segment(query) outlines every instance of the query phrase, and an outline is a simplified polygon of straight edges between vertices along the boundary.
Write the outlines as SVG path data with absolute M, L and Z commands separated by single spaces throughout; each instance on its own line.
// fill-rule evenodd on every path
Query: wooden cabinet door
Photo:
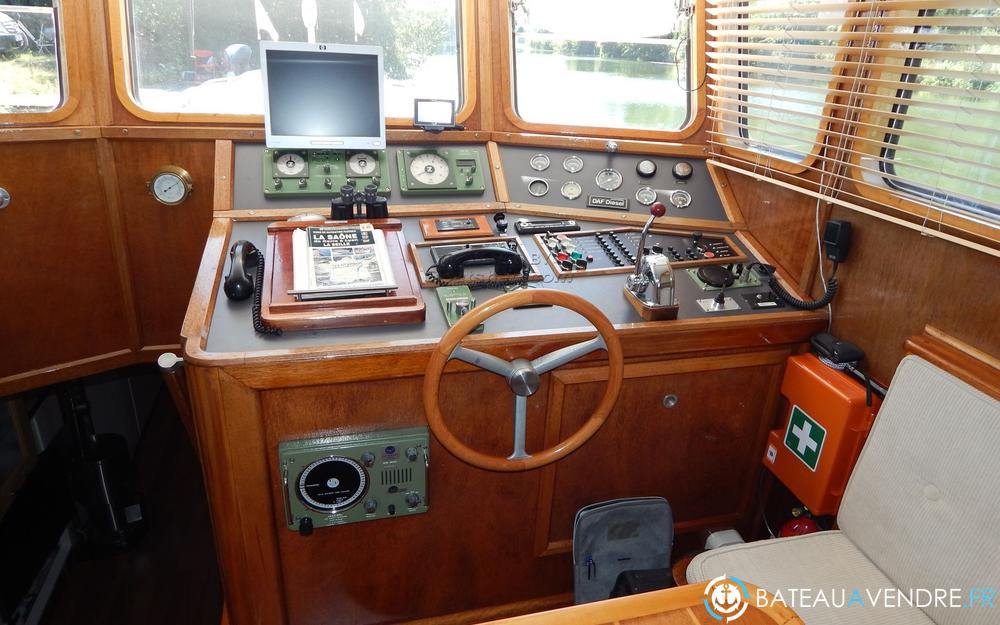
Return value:
M 0 211 L 0 281 L 3 305 L 0 318 L 0 396 L 36 385 L 38 370 L 56 370 L 46 376 L 46 383 L 56 380 L 61 369 L 70 377 L 132 361 L 132 341 L 130 312 L 126 306 L 111 220 L 106 206 L 100 157 L 96 140 L 5 143 L 0 151 L 0 184 L 12 194 L 11 204 Z
M 560 553 L 570 550 L 574 516 L 581 507 L 613 498 L 643 496 L 664 496 L 672 505 L 677 533 L 694 532 L 704 528 L 734 525 L 749 514 L 767 433 L 771 426 L 787 349 L 764 352 L 628 364 L 625 369 L 625 379 L 619 401 L 601 430 L 579 450 L 562 461 L 545 467 L 539 495 L 535 545 L 538 556 Z M 603 366 L 556 371 L 550 387 L 546 445 L 568 436 L 582 424 L 601 397 L 607 372 Z

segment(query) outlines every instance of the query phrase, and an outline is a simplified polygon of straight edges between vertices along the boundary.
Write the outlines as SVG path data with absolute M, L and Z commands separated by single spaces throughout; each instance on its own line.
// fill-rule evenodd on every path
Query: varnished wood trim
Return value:
M 715 186 L 728 219 L 732 222 L 735 228 L 741 230 L 748 229 L 737 199 L 728 178 L 728 174 L 717 167 L 711 162 L 706 162 L 706 166 Z
M 223 218 L 215 218 L 212 223 L 203 253 L 197 276 L 181 330 L 182 344 L 189 353 L 201 353 L 207 339 L 215 303 L 215 287 L 219 283 L 225 262 L 226 247 L 233 221 Z
M 706 622 L 702 604 L 704 600 L 704 584 L 693 584 L 685 586 L 639 594 L 610 600 L 582 604 L 542 613 L 524 615 L 493 622 L 489 625 L 565 625 L 571 623 L 575 625 L 598 625 L 603 624 L 628 625 L 627 620 L 666 614 L 676 611 L 683 613 L 693 608 L 700 616 L 688 611 L 687 616 L 692 624 Z M 793 611 L 780 602 L 768 600 L 767 607 L 751 607 L 755 616 L 763 616 L 776 625 L 804 625 Z M 752 598 L 757 596 L 758 588 L 750 583 L 745 583 Z M 656 618 L 650 618 L 649 622 L 657 622 Z
M 490 171 L 492 177 L 496 197 L 499 202 L 509 202 L 509 194 L 502 162 L 498 145 L 492 141 L 487 144 L 487 148 Z
M 259 395 L 217 369 L 189 368 L 188 378 L 193 404 L 197 407 L 195 423 L 200 455 L 211 515 L 216 547 L 222 570 L 228 612 L 234 623 L 266 623 L 282 625 L 287 622 L 282 590 L 283 586 L 271 497 L 271 481 Z M 248 589 L 254 589 L 252 600 L 243 593 Z
M 141 331 L 138 316 L 138 307 L 132 280 L 130 257 L 127 241 L 126 227 L 122 211 L 117 183 L 118 179 L 116 162 L 113 149 L 109 141 L 105 139 L 97 139 L 96 144 L 98 159 L 98 170 L 101 176 L 105 199 L 107 203 L 111 238 L 121 291 L 124 312 L 128 326 L 128 335 L 133 351 L 137 351 L 141 344 Z
M 905 345 L 907 352 L 917 355 L 945 371 L 961 379 L 970 385 L 1000 401 L 1000 360 L 928 324 L 924 329 L 924 335 L 909 338 Z
M 534 133 L 502 132 L 493 132 L 491 136 L 493 141 L 499 144 L 522 145 L 557 148 L 586 151 L 603 152 L 607 143 L 607 139 L 574 135 L 570 136 Z M 658 142 L 642 140 L 615 139 L 619 146 L 619 153 L 632 154 L 646 154 L 673 157 L 706 158 L 709 154 L 709 150 L 705 145 L 670 142 Z
M 215 145 L 215 156 L 213 180 L 213 211 L 217 213 L 223 211 L 233 210 L 232 191 L 234 183 L 233 176 L 233 145 L 231 140 L 216 140 Z
M 27 142 L 81 140 L 101 138 L 101 127 L 66 127 L 18 127 L 0 128 L 0 142 Z
M 5 396 L 46 385 L 60 382 L 128 365 L 134 363 L 134 352 L 130 349 L 123 349 L 86 358 L 57 364 L 19 373 L 11 376 L 0 378 L 0 396 Z
M 389 207 L 390 217 L 423 216 L 489 213 L 503 210 L 504 206 L 498 202 L 465 202 L 461 203 L 394 206 Z M 269 221 L 282 221 L 299 214 L 310 212 L 326 216 L 331 212 L 328 205 L 309 208 L 277 209 L 270 208 L 250 209 L 245 209 L 230 211 L 216 211 L 213 217 L 228 219 L 238 222 Z
M 735 236 L 748 248 L 752 255 L 757 257 L 767 264 L 774 266 L 776 269 L 778 278 L 782 281 L 791 294 L 798 298 L 802 299 L 806 297 L 800 288 L 798 280 L 792 280 L 793 274 L 785 268 L 773 257 L 765 251 L 765 249 L 757 239 L 748 231 L 735 232 Z

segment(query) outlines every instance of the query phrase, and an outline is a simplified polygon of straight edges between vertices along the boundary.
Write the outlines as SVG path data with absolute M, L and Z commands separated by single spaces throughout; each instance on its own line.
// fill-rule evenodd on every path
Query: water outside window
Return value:
M 579 126 L 642 129 L 666 131 L 680 129 L 689 119 L 689 101 L 687 71 L 687 16 L 679 16 L 674 2 L 659 0 L 622 0 L 611 5 L 605 0 L 523 0 L 516 3 L 513 33 L 515 97 L 514 107 L 518 115 L 527 122 Z
M 55 11 L 52 0 L 8 0 L 9 4 L 0 4 L 0 114 L 35 113 L 47 112 L 59 108 L 63 99 Z
M 412 118 L 414 98 L 453 99 L 459 109 L 463 98 L 459 1 L 455 0 L 129 0 L 130 35 L 133 64 L 133 95 L 146 110 L 166 112 L 237 114 L 263 114 L 259 40 L 375 45 L 383 46 L 386 76 L 385 99 L 387 117 Z

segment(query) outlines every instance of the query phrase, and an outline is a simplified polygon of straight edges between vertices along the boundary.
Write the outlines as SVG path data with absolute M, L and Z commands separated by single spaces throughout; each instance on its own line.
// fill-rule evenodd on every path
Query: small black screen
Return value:
M 269 111 L 271 134 L 277 136 L 328 137 L 380 137 L 382 121 L 379 112 L 379 90 L 382 79 L 378 71 L 378 59 L 375 55 L 343 54 L 303 51 L 269 50 L 266 55 Z

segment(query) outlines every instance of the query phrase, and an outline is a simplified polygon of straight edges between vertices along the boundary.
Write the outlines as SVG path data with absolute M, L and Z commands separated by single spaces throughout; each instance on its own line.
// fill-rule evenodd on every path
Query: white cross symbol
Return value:
M 818 447 L 817 442 L 812 439 L 810 435 L 813 426 L 807 420 L 802 427 L 796 426 L 792 426 L 792 432 L 798 440 L 797 450 L 800 455 L 804 455 L 807 449 L 814 452 Z

